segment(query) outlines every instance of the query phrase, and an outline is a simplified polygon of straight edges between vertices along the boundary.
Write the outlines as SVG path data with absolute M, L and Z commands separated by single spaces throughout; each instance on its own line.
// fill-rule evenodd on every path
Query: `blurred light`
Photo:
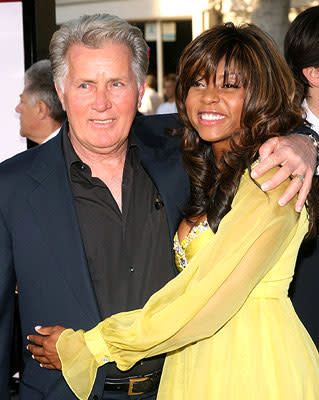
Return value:
M 230 0 L 224 0 L 222 3 L 222 10 L 223 14 L 228 13 L 230 12 L 232 3 L 231 2 Z

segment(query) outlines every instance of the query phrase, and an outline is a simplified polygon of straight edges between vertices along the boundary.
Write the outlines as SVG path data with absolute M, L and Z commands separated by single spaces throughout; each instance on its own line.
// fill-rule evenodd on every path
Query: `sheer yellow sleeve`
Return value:
M 276 262 L 295 233 L 299 216 L 294 210 L 294 203 L 283 207 L 278 206 L 278 199 L 288 185 L 288 181 L 266 195 L 245 174 L 232 204 L 232 209 L 221 221 L 217 234 L 213 236 L 212 240 L 193 257 L 187 267 L 179 275 L 151 297 L 143 309 L 115 315 L 103 321 L 89 332 L 67 330 L 61 336 L 56 346 L 63 366 L 63 375 L 71 388 L 81 400 L 87 399 L 93 385 L 97 367 L 105 363 L 105 357 L 109 361 L 115 361 L 120 369 L 127 370 L 140 359 L 175 350 L 188 344 L 213 335 L 217 331 L 240 309 L 249 294 Z M 306 212 L 302 211 L 304 234 L 307 229 Z M 262 182 L 272 175 L 273 171 L 264 177 Z

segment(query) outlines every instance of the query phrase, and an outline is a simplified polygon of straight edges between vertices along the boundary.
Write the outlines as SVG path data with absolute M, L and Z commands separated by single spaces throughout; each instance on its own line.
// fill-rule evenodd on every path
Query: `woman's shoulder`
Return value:
M 292 179 L 289 177 L 286 179 L 275 188 L 266 192 L 266 191 L 262 190 L 262 186 L 265 182 L 271 178 L 279 171 L 281 167 L 274 167 L 268 171 L 259 178 L 253 179 L 247 171 L 244 174 L 242 180 L 245 186 L 248 186 L 251 191 L 262 194 L 268 194 L 268 196 L 274 199 L 281 196 L 286 189 L 289 185 Z
M 234 202 L 246 202 L 247 207 L 249 203 L 253 207 L 263 206 L 267 206 L 268 210 L 271 205 L 276 208 L 276 212 L 279 212 L 281 210 L 285 213 L 295 212 L 294 208 L 296 200 L 296 195 L 285 207 L 281 207 L 278 202 L 280 198 L 288 187 L 292 179 L 288 178 L 275 188 L 271 190 L 267 191 L 262 190 L 261 186 L 265 182 L 272 177 L 279 171 L 280 167 L 275 167 L 268 171 L 262 176 L 254 180 L 247 171 L 243 176 L 241 180 L 237 194 L 235 197 Z
M 276 188 L 266 192 L 262 190 L 260 186 L 276 172 L 280 168 L 273 168 L 261 177 L 254 181 L 247 172 L 242 178 L 239 187 L 232 204 L 232 209 L 229 214 L 229 218 L 232 222 L 236 221 L 241 225 L 247 227 L 259 225 L 265 227 L 277 223 L 284 229 L 290 229 L 298 223 L 300 214 L 295 211 L 296 198 L 294 197 L 289 203 L 284 206 L 280 206 L 278 202 L 280 198 L 287 188 L 290 182 L 289 177 Z

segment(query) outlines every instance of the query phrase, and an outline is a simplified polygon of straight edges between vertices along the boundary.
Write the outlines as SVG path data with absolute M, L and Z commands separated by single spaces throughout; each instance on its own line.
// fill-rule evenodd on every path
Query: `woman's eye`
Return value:
M 192 82 L 191 86 L 194 87 L 204 87 L 204 82 L 201 80 L 196 80 Z
M 239 86 L 233 83 L 226 83 L 222 86 L 225 88 L 239 88 Z

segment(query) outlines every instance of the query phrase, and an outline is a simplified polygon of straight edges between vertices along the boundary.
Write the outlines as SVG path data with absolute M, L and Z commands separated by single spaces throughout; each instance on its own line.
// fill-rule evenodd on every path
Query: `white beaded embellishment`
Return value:
M 179 263 L 178 267 L 180 270 L 184 269 L 187 265 L 187 261 L 185 252 L 187 247 L 192 240 L 208 229 L 209 225 L 207 221 L 204 221 L 199 224 L 194 226 L 191 230 L 186 236 L 180 244 L 177 233 L 176 234 L 174 238 L 174 244 L 173 248 L 176 254 Z

